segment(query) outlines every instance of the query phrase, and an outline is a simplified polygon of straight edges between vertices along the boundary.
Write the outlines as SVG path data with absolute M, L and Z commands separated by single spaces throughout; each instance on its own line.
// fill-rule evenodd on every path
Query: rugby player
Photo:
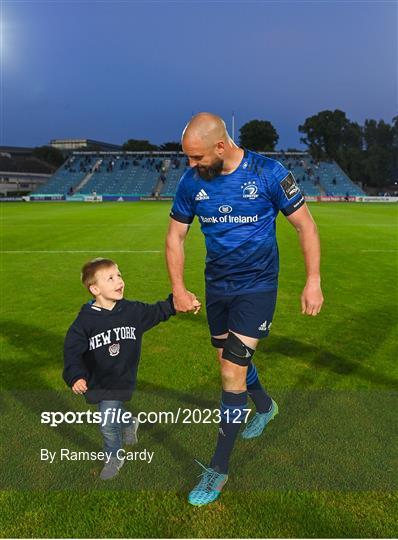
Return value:
M 292 174 L 278 161 L 238 147 L 228 134 L 223 119 L 210 113 L 200 113 L 192 118 L 183 131 L 182 146 L 191 166 L 180 179 L 172 208 L 166 243 L 166 255 L 176 311 L 193 311 L 198 302 L 195 295 L 186 289 L 184 281 L 184 242 L 193 219 L 197 215 L 205 240 L 207 252 L 205 273 L 206 287 L 206 309 L 212 344 L 217 350 L 221 368 L 222 389 L 219 432 L 215 451 L 209 465 L 205 467 L 200 481 L 189 494 L 189 503 L 196 505 L 204 505 L 216 500 L 228 477 L 228 462 L 247 407 L 248 395 L 253 401 L 257 411 L 241 433 L 244 439 L 258 437 L 278 412 L 278 406 L 261 385 L 256 368 L 252 360 L 259 340 L 269 334 L 276 303 L 279 263 L 275 221 L 280 210 L 297 231 L 304 258 L 307 278 L 301 297 L 301 313 L 313 316 L 319 314 L 323 301 L 320 280 L 320 244 L 316 226 Z

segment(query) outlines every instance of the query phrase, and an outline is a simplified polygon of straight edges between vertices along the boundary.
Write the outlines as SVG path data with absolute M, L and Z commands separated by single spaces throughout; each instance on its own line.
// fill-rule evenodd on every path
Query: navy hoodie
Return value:
M 112 310 L 105 309 L 95 306 L 90 302 L 82 306 L 81 311 L 67 332 L 64 344 L 64 366 L 63 377 L 67 385 L 71 387 L 79 379 L 85 379 L 88 387 L 85 397 L 88 403 L 97 403 L 103 400 L 116 400 L 125 401 L 130 400 L 135 384 L 140 354 L 143 333 L 176 313 L 174 308 L 172 294 L 167 300 L 149 304 L 124 299 L 117 301 Z

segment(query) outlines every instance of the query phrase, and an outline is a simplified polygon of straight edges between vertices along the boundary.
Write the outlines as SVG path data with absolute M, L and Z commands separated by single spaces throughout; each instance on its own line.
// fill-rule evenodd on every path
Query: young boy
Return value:
M 171 293 L 165 301 L 149 304 L 123 299 L 124 283 L 116 262 L 109 259 L 97 258 L 85 264 L 82 269 L 81 279 L 84 285 L 95 299 L 83 305 L 79 314 L 67 332 L 64 345 L 64 365 L 63 378 L 76 394 L 84 394 L 87 402 L 98 405 L 102 420 L 100 426 L 104 442 L 104 449 L 111 457 L 102 470 L 100 478 L 104 480 L 110 479 L 117 475 L 125 460 L 117 458 L 117 452 L 124 444 L 134 444 L 137 440 L 138 422 L 133 417 L 127 425 L 114 420 L 124 413 L 123 402 L 130 400 L 135 384 L 143 333 L 176 313 Z

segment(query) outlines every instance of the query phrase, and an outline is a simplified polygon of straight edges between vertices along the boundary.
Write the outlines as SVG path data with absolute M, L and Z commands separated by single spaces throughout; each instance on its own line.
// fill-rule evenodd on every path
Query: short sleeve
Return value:
M 192 200 L 187 191 L 186 187 L 185 176 L 183 176 L 180 181 L 178 185 L 172 208 L 170 213 L 170 217 L 182 223 L 191 224 L 194 218 L 194 210 Z
M 285 216 L 289 216 L 301 207 L 305 202 L 305 200 L 301 193 L 299 188 L 291 171 L 287 170 L 281 163 L 277 162 L 275 166 L 272 170 L 267 180 L 268 188 L 270 192 L 271 199 L 275 207 L 282 212 Z

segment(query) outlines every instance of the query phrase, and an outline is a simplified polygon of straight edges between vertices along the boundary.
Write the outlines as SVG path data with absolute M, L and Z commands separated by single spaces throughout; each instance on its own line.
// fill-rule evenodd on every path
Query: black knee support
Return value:
M 216 338 L 212 336 L 211 338 L 211 342 L 214 347 L 223 349 L 226 341 L 227 341 L 227 338 Z
M 243 366 L 248 366 L 251 361 L 255 351 L 255 349 L 252 349 L 246 345 L 234 334 L 230 332 L 225 342 L 223 350 L 222 358 L 226 359 L 238 365 Z

